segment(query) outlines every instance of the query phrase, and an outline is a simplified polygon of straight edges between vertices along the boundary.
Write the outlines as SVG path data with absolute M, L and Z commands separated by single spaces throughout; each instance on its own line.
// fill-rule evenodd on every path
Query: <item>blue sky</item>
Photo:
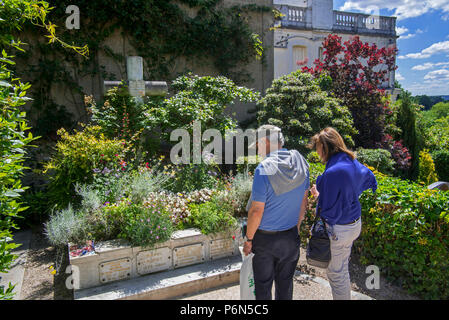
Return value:
M 334 0 L 334 9 L 353 12 L 375 13 L 376 9 L 380 10 L 380 15 L 397 16 L 397 33 L 402 36 L 397 40 L 399 55 L 397 60 L 398 68 L 396 77 L 403 87 L 415 95 L 421 94 L 434 95 L 449 95 L 449 0 Z

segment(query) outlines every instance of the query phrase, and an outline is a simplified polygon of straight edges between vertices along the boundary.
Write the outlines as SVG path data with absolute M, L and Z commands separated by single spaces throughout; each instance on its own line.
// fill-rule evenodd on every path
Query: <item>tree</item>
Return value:
M 435 168 L 434 162 L 431 156 L 428 152 L 428 150 L 424 149 L 426 150 L 421 151 L 419 155 L 419 172 L 418 181 L 423 184 L 428 185 L 438 181 L 438 177 L 436 173 Z
M 208 129 L 217 129 L 224 136 L 227 131 L 231 131 L 235 129 L 237 125 L 236 121 L 230 115 L 225 112 L 228 106 L 232 104 L 237 100 L 244 102 L 256 102 L 261 95 L 249 88 L 237 86 L 232 80 L 222 76 L 214 77 L 208 76 L 202 77 L 190 74 L 186 76 L 180 76 L 172 82 L 171 88 L 174 92 L 173 96 L 162 101 L 158 98 L 148 103 L 144 114 L 147 120 L 147 129 L 153 132 L 157 132 L 154 143 L 161 143 L 173 144 L 170 140 L 170 135 L 173 130 L 178 129 L 184 129 L 191 133 L 193 132 L 194 122 L 198 121 L 201 125 L 201 133 Z
M 424 106 L 424 110 L 429 110 L 436 104 L 440 102 L 444 102 L 445 100 L 443 97 L 439 96 L 431 96 L 423 95 L 419 95 L 414 97 L 417 103 Z
M 339 100 L 331 96 L 321 88 L 329 84 L 329 77 L 323 77 L 315 80 L 312 75 L 297 71 L 279 78 L 273 81 L 272 85 L 267 91 L 266 96 L 258 102 L 258 106 L 257 119 L 260 125 L 265 124 L 270 124 L 275 125 L 281 128 L 283 132 L 285 140 L 285 146 L 299 151 L 305 153 L 309 152 L 306 146 L 312 136 L 328 126 L 334 127 L 340 133 L 348 147 L 354 147 L 354 142 L 352 138 L 357 132 L 353 127 L 351 114 L 347 107 L 341 105 Z
M 330 34 L 323 43 L 324 52 L 322 61 L 318 59 L 314 62 L 315 66 L 311 68 L 305 67 L 301 70 L 308 72 L 317 77 L 326 72 L 332 79 L 332 85 L 330 91 L 348 107 L 352 114 L 355 127 L 359 132 L 355 137 L 355 142 L 358 147 L 373 148 L 381 141 L 384 134 L 384 121 L 385 115 L 390 113 L 385 91 L 379 88 L 387 81 L 389 73 L 397 68 L 395 65 L 396 47 L 384 48 L 378 48 L 376 44 L 362 43 L 357 35 L 343 44 L 341 36 Z
M 432 106 L 433 107 L 429 110 L 423 112 L 424 117 L 427 122 L 429 126 L 432 126 L 436 120 L 449 116 L 449 102 L 439 102 Z
M 405 147 L 410 151 L 412 158 L 412 165 L 411 163 L 412 171 L 412 175 L 416 175 L 418 168 L 419 152 L 417 139 L 416 122 L 416 115 L 418 107 L 414 104 L 412 100 L 411 93 L 406 91 L 406 92 L 403 91 L 398 99 L 400 99 L 399 104 L 397 119 L 397 125 L 401 130 L 401 136 L 400 138 L 403 142 Z

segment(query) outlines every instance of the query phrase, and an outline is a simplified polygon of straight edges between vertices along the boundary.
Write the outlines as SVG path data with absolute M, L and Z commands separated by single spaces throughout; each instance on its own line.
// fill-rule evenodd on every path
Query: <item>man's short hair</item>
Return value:
M 280 128 L 276 126 L 267 124 L 263 125 L 257 129 L 256 134 L 256 142 L 253 143 L 249 148 L 254 147 L 256 143 L 260 138 L 265 137 L 270 141 L 270 144 L 279 144 L 283 146 L 285 142 L 283 135 Z

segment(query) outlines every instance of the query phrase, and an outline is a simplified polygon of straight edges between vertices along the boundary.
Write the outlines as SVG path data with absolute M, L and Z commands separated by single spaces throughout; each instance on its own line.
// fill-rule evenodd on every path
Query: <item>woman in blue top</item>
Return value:
M 326 166 L 324 173 L 317 178 L 316 184 L 311 189 L 313 196 L 318 198 L 317 208 L 329 231 L 331 242 L 331 260 L 327 270 L 327 274 L 332 290 L 334 300 L 350 300 L 350 282 L 348 266 L 352 245 L 361 233 L 361 206 L 358 198 L 364 190 L 371 189 L 374 193 L 377 188 L 377 182 L 373 173 L 366 167 L 357 161 L 354 153 L 348 149 L 339 133 L 334 128 L 326 128 L 312 138 L 309 147 L 316 150 L 322 161 Z

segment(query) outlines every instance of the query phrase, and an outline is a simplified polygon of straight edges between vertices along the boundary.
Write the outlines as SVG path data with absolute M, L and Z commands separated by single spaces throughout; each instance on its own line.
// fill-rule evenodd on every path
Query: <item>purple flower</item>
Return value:
M 157 241 L 159 238 L 159 236 L 156 236 Z
M 104 174 L 108 174 L 112 171 L 110 170 L 106 167 L 105 167 L 102 172 Z
M 102 171 L 100 169 L 96 168 L 94 168 L 93 171 L 95 173 L 99 173 Z

